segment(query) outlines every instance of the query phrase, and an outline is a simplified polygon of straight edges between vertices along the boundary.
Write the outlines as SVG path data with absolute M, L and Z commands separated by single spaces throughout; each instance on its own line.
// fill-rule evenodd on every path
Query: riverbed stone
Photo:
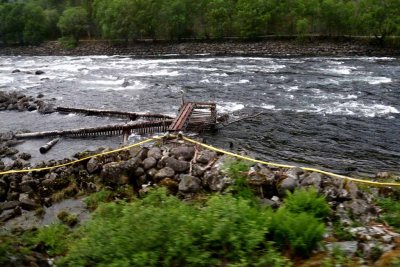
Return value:
M 153 147 L 149 149 L 147 153 L 147 157 L 151 157 L 157 160 L 160 160 L 162 157 L 162 152 L 160 148 L 158 147 Z
M 42 207 L 41 206 L 38 200 L 29 196 L 29 194 L 23 193 L 21 194 L 20 195 L 19 200 L 21 204 L 20 206 L 25 210 L 34 210 L 40 207 Z
M 176 159 L 172 157 L 168 157 L 163 161 L 165 162 L 165 166 L 168 167 L 172 168 L 175 172 L 181 173 L 186 171 L 188 170 L 190 166 L 189 162 L 184 161 Z
M 297 180 L 296 180 L 291 177 L 288 177 L 281 181 L 277 188 L 280 196 L 285 196 L 287 191 L 293 192 L 298 186 L 298 184 Z
M 134 176 L 134 173 L 136 169 L 139 165 L 140 161 L 138 158 L 133 158 L 127 161 L 115 162 L 108 163 L 104 165 L 103 164 L 103 168 L 101 172 L 101 176 L 104 182 L 107 183 L 117 184 L 119 185 L 126 184 L 129 182 L 129 178 L 130 176 Z
M 192 159 L 195 153 L 195 148 L 192 146 L 181 146 L 171 149 L 170 153 L 176 158 L 178 159 L 182 159 L 188 161 Z
M 88 172 L 91 174 L 95 172 L 100 170 L 102 167 L 102 162 L 97 158 L 91 158 L 87 163 L 86 167 Z
M 165 178 L 170 178 L 174 177 L 175 173 L 175 172 L 172 168 L 168 167 L 166 167 L 161 169 L 154 175 L 154 179 L 157 181 L 159 181 Z
M 204 174 L 203 182 L 204 186 L 209 188 L 212 191 L 217 192 L 221 192 L 234 182 L 233 181 L 230 177 L 226 176 L 223 175 L 216 170 L 209 170 L 211 171 L 206 171 Z
M 321 189 L 320 187 L 322 179 L 322 175 L 318 173 L 314 172 L 309 175 L 305 177 L 304 178 L 301 183 L 301 186 L 304 187 L 308 187 L 313 186 L 318 191 L 322 190 Z
M 147 170 L 152 168 L 156 166 L 157 165 L 157 161 L 156 159 L 152 157 L 149 157 L 145 159 L 142 164 L 143 164 L 144 171 L 145 170 Z
M 179 183 L 179 191 L 186 193 L 195 193 L 200 191 L 201 189 L 201 181 L 199 178 L 189 175 L 181 175 L 181 179 Z
M 199 154 L 196 161 L 199 163 L 207 164 L 211 161 L 215 159 L 217 157 L 217 153 L 213 151 L 207 150 L 202 150 Z

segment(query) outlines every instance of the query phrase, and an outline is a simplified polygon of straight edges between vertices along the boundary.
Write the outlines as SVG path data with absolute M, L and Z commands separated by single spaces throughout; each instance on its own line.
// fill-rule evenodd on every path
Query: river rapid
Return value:
M 219 112 L 231 113 L 233 119 L 263 111 L 262 115 L 223 127 L 219 132 L 204 135 L 206 142 L 227 149 L 233 144 L 233 150 L 246 150 L 253 156 L 265 160 L 302 166 L 311 166 L 353 175 L 368 175 L 381 171 L 399 172 L 400 152 L 400 58 L 347 57 L 209 57 L 141 59 L 119 56 L 53 57 L 13 57 L 1 56 L 0 61 L 0 90 L 9 91 L 17 90 L 34 97 L 43 92 L 45 99 L 54 99 L 56 105 L 89 108 L 161 113 L 175 115 L 180 104 L 181 90 L 185 91 L 186 100 L 217 102 Z M 36 112 L 21 112 L 1 111 L 0 116 L 0 132 L 23 130 L 40 131 L 76 128 L 126 122 L 116 119 L 57 114 L 41 115 Z M 32 140 L 20 145 L 17 149 L 32 153 L 34 161 L 65 158 L 80 150 L 93 149 L 102 146 L 119 147 L 121 137 L 100 138 L 73 139 L 65 138 L 46 155 L 39 155 L 36 148 L 48 140 Z M 136 142 L 140 137 L 131 135 L 130 142 Z M 34 75 L 36 70 L 44 71 L 43 75 Z M 22 72 L 12 73 L 16 68 Z

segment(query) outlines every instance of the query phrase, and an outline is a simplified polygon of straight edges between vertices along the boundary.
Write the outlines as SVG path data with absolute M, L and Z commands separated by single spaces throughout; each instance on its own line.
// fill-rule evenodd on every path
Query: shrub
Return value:
M 110 202 L 113 198 L 113 192 L 107 190 L 103 190 L 92 194 L 85 199 L 85 203 L 89 209 L 93 210 L 97 208 L 98 207 L 100 203 Z
M 255 203 L 255 197 L 253 192 L 248 184 L 247 179 L 247 174 L 252 163 L 241 161 L 226 161 L 222 169 L 234 180 L 234 185 L 233 183 L 232 189 L 236 196 L 251 200 Z
M 297 190 L 293 193 L 287 192 L 287 196 L 284 202 L 284 207 L 289 211 L 295 213 L 306 213 L 310 214 L 319 219 L 324 219 L 329 215 L 331 210 L 324 197 L 318 195 L 318 194 L 314 188 L 307 189 L 301 188 L 303 189 Z
M 81 228 L 78 234 L 81 238 L 73 242 L 66 257 L 59 262 L 59 266 L 210 266 L 226 265 L 237 266 L 287 266 L 287 260 L 278 254 L 265 239 L 271 219 L 272 213 L 271 209 L 262 209 L 252 206 L 249 200 L 235 198 L 230 195 L 211 197 L 203 207 L 198 207 L 184 203 L 175 197 L 166 195 L 166 191 L 162 188 L 149 193 L 143 200 L 138 200 L 131 203 L 109 203 L 100 205 L 87 225 Z
M 394 198 L 390 197 L 386 197 L 388 198 L 380 198 L 377 200 L 377 204 L 381 207 L 382 207 L 384 211 L 382 217 L 382 219 L 392 226 L 398 230 L 400 230 L 400 202 Z
M 44 244 L 46 248 L 49 255 L 52 256 L 64 254 L 67 250 L 68 238 L 67 238 L 69 231 L 67 227 L 63 225 L 59 224 L 53 224 L 49 226 L 39 229 L 37 233 L 36 233 L 30 238 L 29 243 L 34 245 L 39 244 Z
M 294 213 L 284 207 L 276 212 L 273 217 L 270 231 L 274 241 L 282 248 L 286 248 L 290 250 L 291 254 L 305 257 L 309 255 L 312 251 L 322 239 L 325 231 L 324 223 L 322 223 L 316 218 L 310 214 L 306 213 Z

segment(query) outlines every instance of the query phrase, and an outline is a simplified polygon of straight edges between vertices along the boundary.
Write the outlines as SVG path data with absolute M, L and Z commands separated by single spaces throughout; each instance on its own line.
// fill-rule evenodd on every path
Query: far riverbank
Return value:
M 245 41 L 237 39 L 211 40 L 161 41 L 150 40 L 125 43 L 97 40 L 87 40 L 81 41 L 77 48 L 71 49 L 65 49 L 59 41 L 52 41 L 46 42 L 38 46 L 16 46 L 0 47 L 0 56 L 73 56 L 106 55 L 128 55 L 138 57 L 145 57 L 166 56 L 181 57 L 198 55 L 219 56 L 332 56 L 400 56 L 400 49 L 393 46 L 388 46 L 384 47 L 374 44 L 372 39 L 370 40 L 353 38 L 337 38 L 315 37 L 302 41 L 295 38 L 285 38 L 269 38 L 256 41 Z

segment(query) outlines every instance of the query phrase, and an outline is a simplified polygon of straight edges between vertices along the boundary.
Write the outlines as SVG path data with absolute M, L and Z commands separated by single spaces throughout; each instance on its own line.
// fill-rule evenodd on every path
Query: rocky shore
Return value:
M 45 210 L 61 201 L 86 195 L 106 189 L 120 193 L 122 188 L 131 188 L 138 197 L 153 187 L 166 187 L 170 193 L 186 200 L 195 199 L 202 195 L 214 192 L 224 193 L 230 191 L 236 180 L 227 174 L 226 167 L 233 160 L 226 156 L 185 142 L 179 139 L 161 141 L 148 147 L 137 147 L 121 152 L 93 158 L 70 166 L 56 168 L 48 171 L 9 174 L 0 176 L 0 224 L 12 225 L 13 220 L 27 213 L 42 214 Z M 373 189 L 368 194 L 354 183 L 311 172 L 306 172 L 299 168 L 289 169 L 273 168 L 255 163 L 245 175 L 247 183 L 263 205 L 268 205 L 275 209 L 281 205 L 287 191 L 292 191 L 296 189 L 314 187 L 320 194 L 325 196 L 332 210 L 331 220 L 327 222 L 328 228 L 325 238 L 325 245 L 321 250 L 331 250 L 337 246 L 350 257 L 362 254 L 364 262 L 387 256 L 400 246 L 400 235 L 384 224 L 379 223 L 381 210 L 374 203 L 374 198 L 386 190 Z M 12 164 L 6 165 L 0 161 L 0 171 L 32 168 L 28 157 L 24 158 L 20 155 Z M 340 230 L 349 234 L 351 240 L 339 240 L 333 229 L 338 223 L 342 229 Z M 106 148 L 100 148 L 95 151 L 85 151 L 74 156 L 78 159 L 110 150 Z M 38 168 L 66 163 L 69 159 L 46 162 L 34 166 Z M 1 135 L 2 144 L 13 140 L 10 134 Z M 122 192 L 116 198 L 124 198 Z M 375 255 L 379 249 L 379 256 Z
M 395 47 L 383 47 L 372 44 L 372 40 L 368 40 L 351 38 L 335 38 L 315 37 L 310 40 L 300 40 L 293 38 L 269 38 L 258 41 L 247 41 L 232 39 L 203 41 L 189 40 L 177 42 L 161 41 L 140 41 L 125 43 L 119 43 L 108 41 L 91 40 L 81 41 L 78 47 L 69 50 L 64 48 L 61 43 L 54 41 L 46 42 L 39 46 L 28 46 L 0 47 L 0 55 L 7 56 L 16 56 L 20 55 L 29 56 L 75 56 L 98 55 L 126 55 L 140 57 L 169 56 L 192 56 L 197 55 L 220 56 L 396 56 L 400 55 L 400 50 Z

